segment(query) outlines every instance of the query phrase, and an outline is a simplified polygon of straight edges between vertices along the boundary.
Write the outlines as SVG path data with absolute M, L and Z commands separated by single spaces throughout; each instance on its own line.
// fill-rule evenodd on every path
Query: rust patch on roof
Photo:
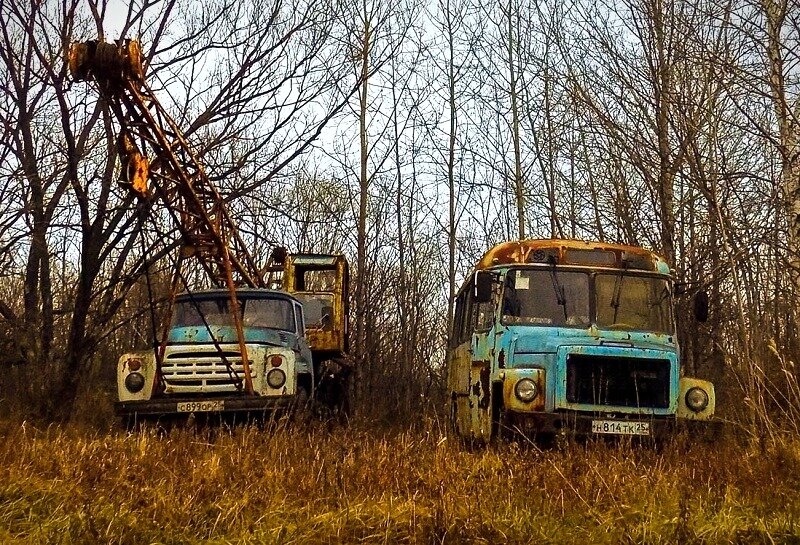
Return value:
M 665 264 L 664 260 L 656 254 L 644 248 L 620 244 L 564 239 L 529 239 L 518 241 L 509 241 L 496 245 L 485 253 L 476 266 L 477 270 L 489 268 L 496 265 L 515 264 L 548 263 L 603 266 L 657 271 L 659 263 Z

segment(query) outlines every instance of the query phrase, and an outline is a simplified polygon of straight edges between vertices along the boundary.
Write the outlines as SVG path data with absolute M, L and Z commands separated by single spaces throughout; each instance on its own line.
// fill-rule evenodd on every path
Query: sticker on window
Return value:
M 529 289 L 529 282 L 530 278 L 526 276 L 520 275 L 515 276 L 515 289 L 520 290 L 525 290 Z

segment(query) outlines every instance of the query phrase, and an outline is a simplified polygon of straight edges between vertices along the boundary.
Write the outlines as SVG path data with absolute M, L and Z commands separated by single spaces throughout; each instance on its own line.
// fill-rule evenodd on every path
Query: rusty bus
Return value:
M 674 283 L 669 266 L 660 256 L 640 247 L 583 241 L 550 239 L 504 242 L 486 252 L 458 294 L 451 331 L 447 362 L 451 423 L 455 432 L 464 439 L 486 442 L 508 431 L 547 438 L 557 434 L 657 436 L 673 428 L 678 419 L 709 421 L 715 413 L 714 385 L 707 381 L 681 376 L 673 301 Z

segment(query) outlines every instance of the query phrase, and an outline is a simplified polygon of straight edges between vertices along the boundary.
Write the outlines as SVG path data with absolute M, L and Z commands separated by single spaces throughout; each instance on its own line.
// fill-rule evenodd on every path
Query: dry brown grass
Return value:
M 319 425 L 309 430 L 244 428 L 206 431 L 177 430 L 162 438 L 153 429 L 133 434 L 86 431 L 75 427 L 38 429 L 26 423 L 3 422 L 0 431 L 0 544 L 137 543 L 507 543 L 800 543 L 800 440 L 786 440 L 764 449 L 727 440 L 714 444 L 668 444 L 659 449 L 600 443 L 569 445 L 561 450 L 542 451 L 516 444 L 469 452 L 445 438 L 433 422 L 422 430 L 380 434 L 355 427 L 330 431 Z

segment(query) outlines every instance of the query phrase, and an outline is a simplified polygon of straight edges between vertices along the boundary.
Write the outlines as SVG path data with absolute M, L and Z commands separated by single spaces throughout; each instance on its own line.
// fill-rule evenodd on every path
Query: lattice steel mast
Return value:
M 182 238 L 184 256 L 192 256 L 197 260 L 216 286 L 227 287 L 244 369 L 244 388 L 247 393 L 253 394 L 252 377 L 245 344 L 236 286 L 267 288 L 264 277 L 241 237 L 220 193 L 212 182 L 178 126 L 165 110 L 145 81 L 139 41 L 125 40 L 115 44 L 99 41 L 72 43 L 68 56 L 69 69 L 75 81 L 94 81 L 120 126 L 118 149 L 122 165 L 122 179 L 141 199 L 158 199 L 174 218 Z M 166 340 L 165 334 L 157 358 L 158 366 L 162 362 Z M 177 286 L 180 273 L 179 265 L 172 286 Z

